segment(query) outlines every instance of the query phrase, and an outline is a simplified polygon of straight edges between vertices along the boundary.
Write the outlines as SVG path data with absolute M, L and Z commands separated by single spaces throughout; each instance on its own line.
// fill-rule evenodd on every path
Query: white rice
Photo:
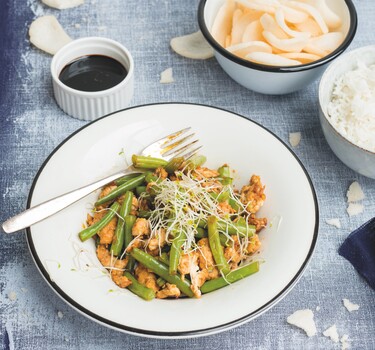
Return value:
M 327 109 L 330 121 L 333 127 L 343 136 L 351 142 L 371 152 L 375 152 L 375 64 L 368 66 L 363 61 L 358 61 L 356 69 L 346 72 L 336 80 L 333 90 L 331 101 L 328 105 Z

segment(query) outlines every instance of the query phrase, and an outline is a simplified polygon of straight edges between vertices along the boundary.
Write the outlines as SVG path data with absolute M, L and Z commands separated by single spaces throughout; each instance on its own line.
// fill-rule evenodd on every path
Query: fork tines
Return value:
M 186 136 L 184 136 L 192 127 L 188 127 L 169 135 L 162 140 L 164 141 L 161 145 L 162 150 L 161 153 L 164 159 L 171 159 L 177 157 L 184 157 L 185 159 L 189 159 L 198 152 L 198 150 L 202 148 L 202 146 L 197 147 L 192 149 L 200 140 L 196 139 L 188 143 L 186 142 L 195 136 L 195 133 L 192 133 Z

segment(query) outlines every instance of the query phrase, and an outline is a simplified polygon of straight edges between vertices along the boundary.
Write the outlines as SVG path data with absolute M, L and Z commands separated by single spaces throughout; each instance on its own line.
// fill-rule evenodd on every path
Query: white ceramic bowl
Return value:
M 84 120 L 91 121 L 108 114 L 122 109 L 128 106 L 133 96 L 134 84 L 134 64 L 133 59 L 130 53 L 122 44 L 110 39 L 99 37 L 88 37 L 75 40 L 62 47 L 54 56 L 51 63 L 51 71 L 54 94 L 57 103 L 64 112 L 75 118 Z M 100 91 L 90 92 L 77 90 L 69 87 L 60 81 L 59 76 L 63 68 L 68 64 L 81 56 L 100 55 L 107 56 L 116 60 L 124 66 L 128 73 L 124 80 L 112 88 Z
M 202 153 L 208 157 L 207 165 L 215 168 L 227 162 L 236 171 L 236 185 L 240 187 L 248 182 L 251 174 L 259 174 L 265 186 L 267 199 L 259 214 L 268 218 L 270 225 L 260 233 L 263 247 L 260 257 L 264 260 L 258 273 L 219 290 L 205 295 L 201 299 L 155 300 L 146 302 L 127 290 L 119 290 L 109 277 L 101 273 L 102 268 L 96 257 L 94 239 L 83 243 L 78 239 L 78 233 L 98 194 L 94 193 L 52 217 L 31 227 L 26 233 L 31 253 L 40 271 L 50 287 L 64 300 L 82 314 L 100 323 L 117 330 L 150 337 L 177 338 L 202 336 L 226 330 L 253 319 L 273 306 L 285 296 L 298 281 L 312 256 L 318 233 L 319 214 L 314 188 L 306 171 L 293 152 L 275 135 L 254 122 L 231 112 L 207 106 L 174 103 L 140 106 L 121 111 L 94 121 L 69 137 L 48 157 L 34 180 L 27 205 L 35 205 L 47 199 L 94 181 L 119 170 L 131 156 L 153 141 L 190 125 L 203 145 Z M 62 168 L 70 170 L 61 173 Z M 60 181 L 56 187 L 56 177 Z
M 357 16 L 355 8 L 351 0 L 326 0 L 329 5 L 340 17 L 343 23 L 340 29 L 344 34 L 345 38 L 343 42 L 335 51 L 319 60 L 311 63 L 298 66 L 282 67 L 263 65 L 248 61 L 238 57 L 228 51 L 215 41 L 210 32 L 215 17 L 220 7 L 226 0 L 201 0 L 198 9 L 198 20 L 201 31 L 214 50 L 216 59 L 225 72 L 236 82 L 249 89 L 260 93 L 277 95 L 290 93 L 302 89 L 320 77 L 324 71 L 328 63 L 344 52 L 351 42 L 355 35 L 357 26 Z
M 363 175 L 375 179 L 375 153 L 360 147 L 347 139 L 336 130 L 331 123 L 327 110 L 327 107 L 330 101 L 335 82 L 342 74 L 357 67 L 357 60 L 359 59 L 367 64 L 375 64 L 375 45 L 357 48 L 341 56 L 338 60 L 331 64 L 323 75 L 320 82 L 319 89 L 319 110 L 320 122 L 326 139 L 332 150 L 340 160 L 350 168 Z

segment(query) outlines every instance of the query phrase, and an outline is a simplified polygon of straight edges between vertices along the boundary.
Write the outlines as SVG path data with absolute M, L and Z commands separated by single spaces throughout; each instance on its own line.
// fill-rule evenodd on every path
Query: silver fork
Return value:
M 67 207 L 89 194 L 109 183 L 126 175 L 134 173 L 142 172 L 130 166 L 124 170 L 90 184 L 67 193 L 44 202 L 29 209 L 9 219 L 2 224 L 3 231 L 7 233 L 12 233 L 30 226 L 47 218 Z M 195 155 L 202 146 L 194 147 L 198 143 L 197 139 L 188 143 L 186 142 L 195 135 L 194 132 L 183 137 L 191 128 L 189 127 L 173 133 L 154 142 L 142 150 L 141 155 L 162 158 L 168 161 L 173 158 L 179 156 L 188 159 Z

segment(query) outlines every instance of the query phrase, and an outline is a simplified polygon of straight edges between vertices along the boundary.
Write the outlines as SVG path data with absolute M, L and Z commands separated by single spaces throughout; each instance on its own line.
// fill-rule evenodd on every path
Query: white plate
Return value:
M 100 269 L 100 264 L 96 258 L 93 239 L 81 244 L 77 235 L 98 193 L 92 194 L 52 217 L 27 230 L 27 237 L 31 253 L 40 271 L 51 288 L 64 300 L 78 311 L 96 321 L 117 330 L 150 337 L 178 338 L 208 335 L 232 328 L 253 319 L 274 305 L 290 291 L 302 274 L 312 254 L 316 242 L 318 229 L 318 208 L 315 192 L 309 176 L 301 163 L 290 149 L 272 133 L 254 122 L 231 112 L 202 105 L 172 103 L 168 104 L 156 104 L 130 108 L 102 118 L 85 126 L 62 142 L 47 159 L 36 176 L 29 196 L 28 207 L 103 177 L 125 166 L 125 160 L 151 142 L 165 135 L 188 126 L 192 127 L 204 146 L 202 153 L 208 157 L 208 166 L 217 167 L 226 162 L 238 172 L 237 187 L 246 184 L 252 174 L 259 174 L 266 187 L 267 200 L 259 215 L 267 217 L 271 224 L 260 235 L 263 242 L 263 249 L 261 256 L 264 260 L 259 273 L 198 299 L 156 300 L 149 302 L 144 301 L 127 290 L 120 290 Z M 78 259 L 81 264 L 81 270 L 77 265 Z

